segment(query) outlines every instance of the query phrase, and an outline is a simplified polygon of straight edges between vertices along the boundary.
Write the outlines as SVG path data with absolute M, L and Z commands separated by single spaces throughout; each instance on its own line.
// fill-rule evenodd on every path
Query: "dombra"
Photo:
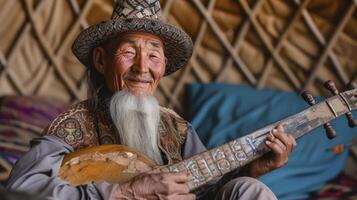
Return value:
M 357 89 L 351 84 L 348 91 L 339 93 L 332 82 L 328 81 L 324 85 L 335 95 L 317 104 L 314 99 L 309 93 L 305 92 L 301 95 L 312 106 L 296 114 L 267 126 L 245 136 L 231 141 L 220 146 L 196 155 L 186 160 L 170 165 L 160 166 L 156 166 L 154 162 L 134 148 L 121 145 L 103 145 L 91 147 L 71 153 L 65 156 L 60 169 L 59 177 L 73 185 L 77 185 L 95 182 L 100 182 L 104 181 L 112 183 L 122 183 L 142 173 L 175 172 L 186 172 L 190 179 L 188 186 L 192 191 L 203 185 L 213 179 L 245 165 L 258 158 L 269 151 L 269 149 L 264 142 L 270 131 L 278 125 L 282 125 L 286 133 L 290 133 L 297 139 L 314 129 L 322 125 L 326 130 L 327 138 L 332 139 L 337 134 L 328 122 L 342 115 L 346 114 L 350 127 L 357 126 L 357 120 L 353 120 L 351 111 L 357 109 Z

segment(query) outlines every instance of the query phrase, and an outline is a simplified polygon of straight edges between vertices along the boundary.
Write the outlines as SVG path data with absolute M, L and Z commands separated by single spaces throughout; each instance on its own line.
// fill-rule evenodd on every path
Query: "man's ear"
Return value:
M 100 47 L 97 47 L 93 49 L 93 62 L 94 66 L 97 70 L 99 72 L 102 74 L 104 74 L 105 70 L 104 59 L 105 52 L 104 48 Z

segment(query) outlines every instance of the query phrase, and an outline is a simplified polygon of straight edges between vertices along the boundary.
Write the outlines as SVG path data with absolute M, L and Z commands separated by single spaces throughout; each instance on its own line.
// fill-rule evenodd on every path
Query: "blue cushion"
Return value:
M 277 91 L 269 89 L 256 89 L 248 86 L 240 85 L 214 84 L 193 84 L 188 87 L 187 101 L 187 117 L 194 127 L 202 141 L 209 149 L 241 136 L 245 135 L 274 122 L 296 113 L 309 107 L 297 93 Z M 307 198 L 310 193 L 318 190 L 329 180 L 335 177 L 340 173 L 344 166 L 348 151 L 346 150 L 338 154 L 333 153 L 330 149 L 338 144 L 350 144 L 352 140 L 357 134 L 357 128 L 350 129 L 344 116 L 332 121 L 333 126 L 337 132 L 337 137 L 332 140 L 327 139 L 324 129 L 321 127 L 304 136 L 297 141 L 298 145 L 294 152 L 290 156 L 288 164 L 261 177 L 261 181 L 268 185 L 280 200 L 302 199 Z M 355 111 L 353 115 L 357 117 L 357 113 Z

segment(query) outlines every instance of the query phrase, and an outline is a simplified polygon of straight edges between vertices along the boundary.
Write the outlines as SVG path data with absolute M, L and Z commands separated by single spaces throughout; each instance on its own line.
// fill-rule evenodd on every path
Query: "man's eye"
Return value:
M 156 54 L 150 54 L 149 57 L 152 58 L 161 58 Z
M 135 54 L 135 52 L 131 51 L 124 51 L 125 54 Z

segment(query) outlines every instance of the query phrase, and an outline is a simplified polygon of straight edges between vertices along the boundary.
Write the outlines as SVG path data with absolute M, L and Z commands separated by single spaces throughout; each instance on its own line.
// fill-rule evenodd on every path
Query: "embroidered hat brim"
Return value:
M 159 20 L 144 18 L 122 18 L 118 19 L 114 19 L 96 24 L 89 27 L 80 33 L 80 34 L 74 42 L 72 48 L 74 55 L 79 59 L 81 63 L 88 67 L 92 66 L 92 52 L 94 48 L 103 44 L 107 41 L 115 37 L 118 37 L 121 33 L 130 32 L 144 32 L 153 34 L 159 36 L 164 44 L 165 51 L 165 55 L 167 58 L 167 63 L 165 72 L 165 76 L 172 73 L 186 65 L 192 54 L 193 47 L 191 38 L 183 30 L 179 28 Z

